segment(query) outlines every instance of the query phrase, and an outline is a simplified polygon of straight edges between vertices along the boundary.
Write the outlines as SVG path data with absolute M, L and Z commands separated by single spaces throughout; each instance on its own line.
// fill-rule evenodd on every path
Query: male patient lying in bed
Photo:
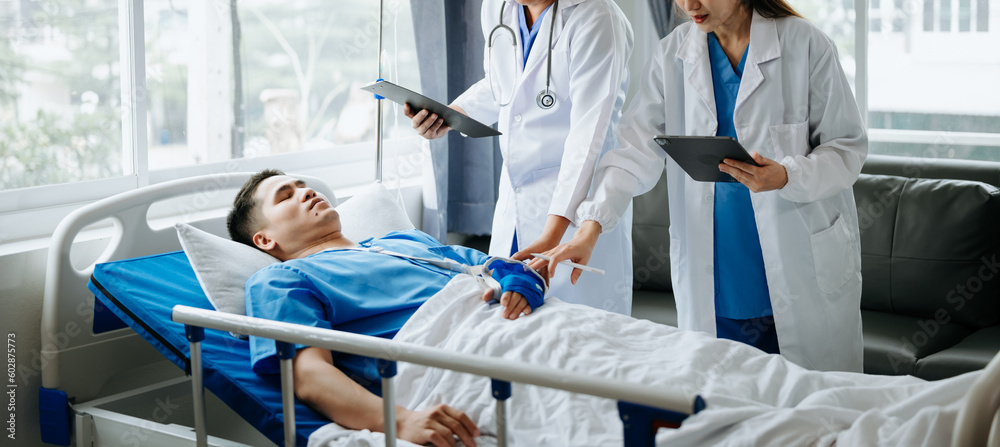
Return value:
M 270 170 L 254 177 L 239 194 L 229 221 L 231 237 L 285 260 L 258 273 L 247 283 L 247 308 L 249 315 L 384 337 L 444 349 L 461 354 L 482 355 L 589 374 L 615 381 L 681 389 L 704 397 L 709 408 L 687 419 L 679 430 L 659 430 L 656 445 L 685 446 L 723 445 L 922 446 L 947 445 L 958 409 L 975 373 L 930 383 L 915 378 L 811 371 L 746 345 L 553 299 L 539 309 L 526 304 L 541 297 L 524 286 L 535 276 L 517 269 L 505 283 L 503 316 L 474 304 L 481 289 L 475 280 L 446 269 L 385 253 L 390 251 L 427 258 L 449 258 L 469 264 L 484 262 L 486 255 L 466 248 L 441 246 L 428 236 L 413 230 L 355 244 L 341 238 L 339 217 L 326 201 L 298 180 Z M 420 444 L 453 445 L 455 435 L 468 446 L 495 426 L 488 378 L 408 364 L 400 364 L 396 428 L 399 437 Z M 620 445 L 621 426 L 614 401 L 515 383 L 508 422 L 515 445 Z M 301 347 L 294 360 L 297 397 L 344 427 L 381 432 L 383 425 L 376 364 L 370 360 L 333 354 L 325 349 Z M 277 372 L 273 341 L 251 340 L 255 372 Z M 343 445 L 340 429 L 330 424 L 311 435 L 310 443 Z M 357 430 L 348 434 L 360 444 L 378 445 L 378 434 Z M 382 246 L 382 253 L 349 249 Z
M 239 192 L 226 222 L 232 239 L 269 253 L 284 262 L 267 267 L 253 276 L 246 284 L 247 313 L 251 316 L 391 338 L 426 300 L 443 288 L 458 272 L 405 256 L 439 260 L 446 259 L 469 265 L 481 265 L 489 259 L 485 254 L 465 247 L 443 245 L 418 230 L 391 233 L 378 239 L 355 242 L 342 237 L 339 216 L 330 203 L 300 180 L 269 169 L 253 176 Z M 342 426 L 383 432 L 382 406 L 376 362 L 359 356 L 336 355 L 325 349 L 299 346 L 294 362 L 296 396 Z M 473 445 L 479 429 L 463 412 L 441 405 L 417 413 L 401 407 L 396 410 L 399 437 L 419 444 L 453 445 L 455 434 L 467 445 Z M 504 317 L 513 320 L 542 304 L 545 285 L 541 277 L 519 265 L 499 261 L 493 271 L 504 291 L 500 300 Z M 275 341 L 253 337 L 251 341 L 253 368 L 257 373 L 274 373 L 279 371 Z M 492 289 L 482 298 L 492 300 Z

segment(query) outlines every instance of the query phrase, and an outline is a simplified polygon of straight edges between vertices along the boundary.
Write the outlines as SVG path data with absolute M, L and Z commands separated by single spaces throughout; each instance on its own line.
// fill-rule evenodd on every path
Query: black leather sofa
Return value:
M 854 188 L 858 208 L 861 237 L 863 286 L 861 311 L 863 320 L 865 372 L 874 374 L 911 375 L 933 380 L 948 377 L 984 367 L 1000 349 L 1000 172 L 1000 163 L 882 156 L 870 155 Z M 635 199 L 633 233 L 634 291 L 633 316 L 676 325 L 669 273 L 665 181 L 661 181 L 652 191 Z

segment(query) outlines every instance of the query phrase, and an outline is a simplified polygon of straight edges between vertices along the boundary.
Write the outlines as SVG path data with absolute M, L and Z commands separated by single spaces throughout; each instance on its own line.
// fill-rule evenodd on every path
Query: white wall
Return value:
M 45 263 L 47 249 L 41 248 L 16 254 L 0 256 L 0 329 L 6 337 L 11 333 L 15 334 L 15 353 L 17 357 L 16 398 L 16 438 L 12 441 L 6 437 L 10 434 L 6 429 L 3 433 L 5 440 L 19 446 L 31 446 L 40 444 L 37 404 L 38 389 L 41 383 L 37 368 L 32 368 L 32 362 L 38 362 L 41 345 L 40 336 L 40 325 Z M 4 411 L 4 428 L 8 428 L 9 413 Z

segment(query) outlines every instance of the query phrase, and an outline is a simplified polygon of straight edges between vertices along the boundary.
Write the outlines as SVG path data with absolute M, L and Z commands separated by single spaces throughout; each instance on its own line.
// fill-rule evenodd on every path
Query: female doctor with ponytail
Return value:
M 567 259 L 587 264 L 598 234 L 614 229 L 632 197 L 653 188 L 666 164 L 669 199 L 671 272 L 680 327 L 750 344 L 770 353 L 778 353 L 808 369 L 862 372 L 860 241 L 857 213 L 852 188 L 867 154 L 867 137 L 861 116 L 832 41 L 782 0 L 676 0 L 677 7 L 691 19 L 661 41 L 620 128 L 621 147 L 605 155 L 599 165 L 594 194 L 577 209 L 582 223 L 573 240 L 548 252 L 554 263 Z M 718 167 L 739 183 L 695 182 L 653 142 L 656 135 L 725 136 L 736 138 L 752 155 L 758 167 L 728 159 Z
M 602 154 L 617 146 L 616 131 L 628 85 L 627 63 L 634 43 L 630 24 L 612 0 L 485 0 L 482 5 L 482 26 L 486 42 L 483 79 L 473 85 L 449 106 L 483 123 L 498 123 L 503 162 L 489 254 L 530 260 L 530 254 L 547 251 L 573 235 L 567 230 L 579 204 L 588 196 L 597 163 Z M 620 228 L 606 232 L 595 246 L 592 266 L 605 270 L 606 276 L 591 275 L 580 280 L 580 286 L 571 288 L 568 270 L 550 280 L 549 296 L 629 315 L 631 306 L 631 211 L 626 203 Z M 429 139 L 441 137 L 449 130 L 439 117 L 424 110 L 413 115 L 408 107 L 404 109 L 419 134 Z

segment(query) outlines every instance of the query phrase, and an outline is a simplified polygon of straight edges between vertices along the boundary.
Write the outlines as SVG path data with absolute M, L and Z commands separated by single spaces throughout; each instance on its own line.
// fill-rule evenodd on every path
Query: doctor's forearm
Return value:
M 574 235 L 574 239 L 588 244 L 592 247 L 596 245 L 596 241 L 602 232 L 602 228 L 601 224 L 593 220 L 586 220 L 580 224 L 580 226 Z
M 542 238 L 553 239 L 557 241 L 561 240 L 567 229 L 571 221 L 565 217 L 558 215 L 551 214 L 547 216 L 545 225 L 542 232 Z

